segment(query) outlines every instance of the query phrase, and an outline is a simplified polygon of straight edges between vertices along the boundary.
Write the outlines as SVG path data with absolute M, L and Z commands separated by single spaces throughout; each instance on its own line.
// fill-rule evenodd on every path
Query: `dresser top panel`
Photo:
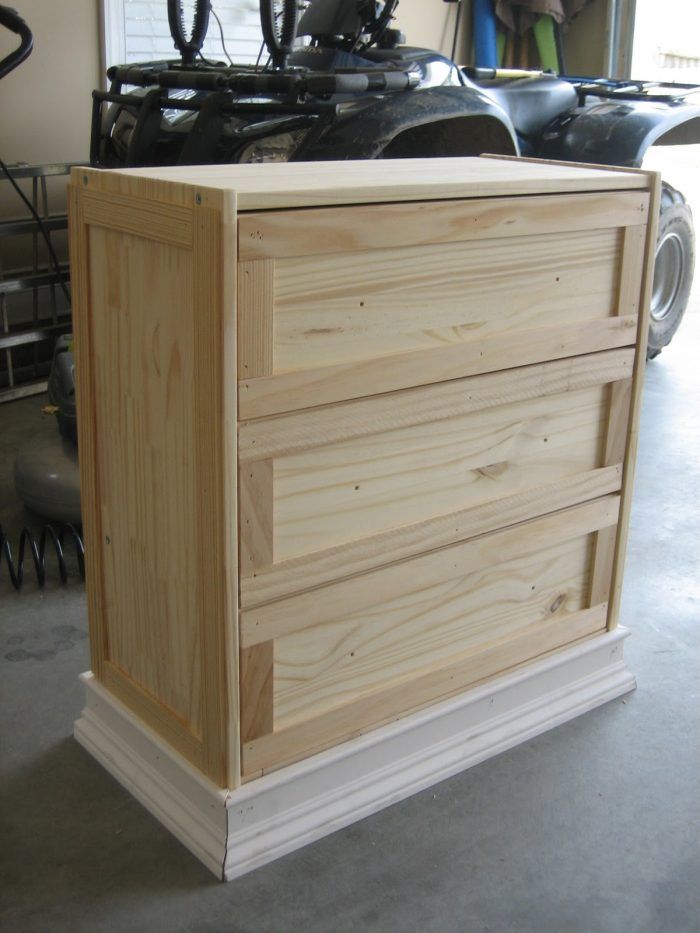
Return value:
M 172 202 L 191 203 L 194 186 L 235 194 L 238 211 L 348 204 L 585 192 L 599 190 L 646 189 L 651 184 L 646 172 L 490 157 L 297 163 L 159 167 L 117 170 L 75 169 L 73 177 L 76 184 L 83 178 L 90 190 L 167 199 Z

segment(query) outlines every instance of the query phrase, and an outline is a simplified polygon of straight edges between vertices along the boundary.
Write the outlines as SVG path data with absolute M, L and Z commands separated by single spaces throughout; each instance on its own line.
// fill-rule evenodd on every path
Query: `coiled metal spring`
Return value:
M 61 583 L 66 584 L 68 580 L 68 567 L 64 545 L 71 541 L 74 547 L 80 579 L 85 580 L 84 557 L 84 545 L 79 531 L 71 524 L 63 524 L 56 527 L 47 524 L 42 527 L 38 540 L 26 526 L 20 533 L 16 563 L 9 540 L 0 524 L 0 566 L 4 557 L 9 574 L 10 581 L 15 590 L 19 591 L 23 584 L 26 558 L 31 557 L 38 586 L 43 589 L 46 581 L 46 565 L 47 551 L 55 553 L 57 567 Z

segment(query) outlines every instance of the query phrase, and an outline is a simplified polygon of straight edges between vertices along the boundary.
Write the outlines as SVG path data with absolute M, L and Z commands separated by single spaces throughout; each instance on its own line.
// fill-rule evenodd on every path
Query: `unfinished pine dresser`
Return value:
M 78 740 L 216 873 L 229 879 L 633 688 L 634 680 L 622 658 L 623 629 L 616 628 L 631 494 L 658 198 L 656 174 L 493 158 L 380 162 L 188 167 L 120 171 L 74 170 L 70 191 L 71 254 L 79 411 L 79 434 L 92 671 L 84 676 L 87 704 L 75 728 Z

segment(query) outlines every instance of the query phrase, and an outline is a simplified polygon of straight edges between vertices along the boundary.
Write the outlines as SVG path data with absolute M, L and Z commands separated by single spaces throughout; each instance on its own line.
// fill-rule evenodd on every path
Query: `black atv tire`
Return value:
M 693 279 L 695 255 L 695 235 L 691 210 L 682 193 L 665 182 L 662 186 L 660 211 L 650 315 L 650 322 L 647 352 L 647 359 L 654 359 L 670 341 L 679 327 L 688 302 Z

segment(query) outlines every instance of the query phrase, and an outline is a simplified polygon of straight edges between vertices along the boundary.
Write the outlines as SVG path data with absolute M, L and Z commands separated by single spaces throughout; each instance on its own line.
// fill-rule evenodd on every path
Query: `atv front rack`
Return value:
M 93 91 L 90 160 L 92 165 L 105 166 L 102 150 L 103 104 L 122 105 L 134 114 L 136 122 L 125 161 L 130 165 L 149 164 L 152 147 L 162 128 L 162 115 L 169 110 L 197 113 L 195 125 L 178 157 L 179 164 L 197 164 L 211 161 L 227 118 L 238 117 L 247 124 L 234 129 L 228 128 L 229 142 L 243 145 L 277 134 L 309 129 L 289 159 L 299 158 L 302 148 L 313 144 L 337 114 L 339 97 L 404 92 L 418 86 L 420 79 L 418 70 L 380 67 L 365 70 L 339 69 L 333 73 L 317 72 L 302 69 L 273 72 L 258 71 L 252 66 L 197 65 L 188 68 L 175 61 L 162 61 L 136 65 L 113 66 L 107 73 L 111 83 L 109 91 Z M 145 94 L 122 93 L 124 86 L 144 88 Z
M 700 92 L 700 85 L 666 82 L 580 77 L 561 75 L 562 79 L 570 82 L 577 91 L 579 106 L 584 106 L 588 97 L 592 97 L 617 100 L 642 101 L 670 104 L 683 101 L 689 96 Z
M 418 86 L 421 74 L 415 69 L 407 70 L 389 67 L 364 70 L 348 69 L 336 69 L 333 73 L 308 71 L 301 69 L 282 72 L 262 72 L 248 66 L 198 66 L 194 69 L 180 66 L 175 62 L 159 62 L 145 65 L 111 67 L 107 72 L 113 90 L 124 85 L 198 91 L 219 92 L 228 91 L 235 95 L 265 96 L 278 95 L 300 101 L 309 96 L 326 96 L 342 94 L 401 92 Z

